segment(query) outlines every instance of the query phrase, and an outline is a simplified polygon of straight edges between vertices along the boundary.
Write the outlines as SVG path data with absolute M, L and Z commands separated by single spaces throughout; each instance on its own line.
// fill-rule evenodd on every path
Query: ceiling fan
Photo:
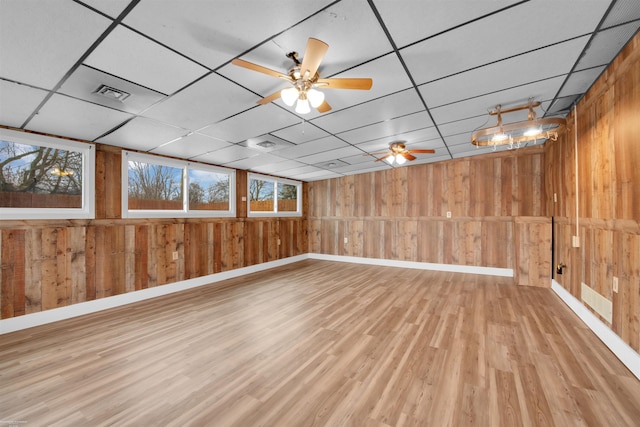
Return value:
M 407 160 L 412 161 L 417 158 L 412 154 L 420 154 L 427 153 L 431 154 L 436 152 L 432 149 L 407 149 L 404 142 L 398 141 L 389 144 L 389 151 L 374 153 L 371 154 L 375 156 L 384 155 L 383 157 L 377 158 L 376 162 L 383 160 L 390 164 L 396 163 L 400 165 L 404 164 Z
M 280 90 L 258 101 L 260 105 L 267 104 L 281 97 L 284 103 L 289 106 L 296 104 L 295 111 L 300 114 L 310 113 L 310 106 L 315 108 L 322 113 L 331 110 L 331 106 L 326 102 L 324 93 L 317 89 L 321 88 L 332 89 L 344 89 L 369 90 L 372 86 L 372 78 L 321 78 L 318 72 L 319 66 L 328 49 L 329 45 L 315 38 L 309 38 L 303 58 L 301 63 L 296 52 L 289 52 L 286 56 L 292 60 L 294 64 L 286 74 L 237 58 L 231 61 L 234 65 L 282 79 L 290 83 L 291 87 Z

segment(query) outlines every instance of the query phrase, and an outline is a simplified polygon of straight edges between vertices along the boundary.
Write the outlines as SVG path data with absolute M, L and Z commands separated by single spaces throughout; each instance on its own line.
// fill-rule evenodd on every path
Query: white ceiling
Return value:
M 640 27 L 640 0 L 407 0 L 276 0 L 272 1 L 204 0 L 0 0 L 0 124 L 159 154 L 308 181 L 392 168 L 367 154 L 384 150 L 391 141 L 402 140 L 411 148 L 434 148 L 434 155 L 421 155 L 410 165 L 488 153 L 492 148 L 477 148 L 470 143 L 472 130 L 495 123 L 486 113 L 490 108 L 526 103 L 529 98 L 542 103 L 538 115 L 565 115 Z M 287 85 L 282 80 L 232 65 L 231 60 L 238 57 L 284 73 L 292 65 L 286 54 L 295 50 L 302 57 L 309 37 L 321 39 L 330 46 L 318 70 L 323 77 L 369 77 L 374 80 L 371 91 L 325 89 L 331 111 L 300 116 L 279 100 L 261 107 L 255 103 Z M 132 94 L 123 102 L 106 99 L 94 93 L 102 83 Z M 265 149 L 257 143 L 269 140 L 276 145 Z

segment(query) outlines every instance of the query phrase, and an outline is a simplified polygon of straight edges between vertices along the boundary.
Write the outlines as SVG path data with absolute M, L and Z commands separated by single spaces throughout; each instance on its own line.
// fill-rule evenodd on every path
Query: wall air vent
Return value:
M 121 102 L 131 95 L 124 91 L 106 85 L 102 85 L 94 92 L 97 94 L 103 96 L 112 100 L 116 100 Z

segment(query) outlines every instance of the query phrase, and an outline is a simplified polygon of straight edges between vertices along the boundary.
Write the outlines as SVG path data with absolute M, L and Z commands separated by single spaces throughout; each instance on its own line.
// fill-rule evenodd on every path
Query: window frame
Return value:
M 95 219 L 95 144 L 75 141 L 34 133 L 23 132 L 0 128 L 0 138 L 6 141 L 28 145 L 33 145 L 82 153 L 82 191 L 81 200 L 83 205 L 79 208 L 38 208 L 16 207 L 0 207 L 0 220 L 22 220 L 43 219 L 47 220 L 70 219 Z
M 122 218 L 202 218 L 235 217 L 236 213 L 236 173 L 235 169 L 203 164 L 168 158 L 166 157 L 122 150 L 122 175 L 121 179 L 122 185 Z M 143 209 L 129 210 L 129 190 L 128 186 L 129 178 L 129 161 L 138 161 L 163 166 L 182 169 L 181 181 L 183 189 L 181 210 Z M 195 170 L 227 175 L 229 179 L 229 210 L 189 210 L 189 170 Z
M 247 178 L 247 217 L 302 217 L 302 201 L 303 193 L 302 188 L 303 182 L 289 179 L 270 176 L 249 172 Z M 251 211 L 250 188 L 252 179 L 257 179 L 274 183 L 274 211 Z M 278 211 L 278 200 L 279 184 L 295 185 L 297 189 L 296 211 Z

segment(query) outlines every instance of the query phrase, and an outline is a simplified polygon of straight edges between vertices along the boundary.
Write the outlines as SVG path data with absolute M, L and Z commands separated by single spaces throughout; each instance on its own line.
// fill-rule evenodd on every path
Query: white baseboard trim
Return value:
M 507 277 L 514 277 L 513 269 L 486 267 L 471 266 L 448 264 L 442 264 L 397 260 L 393 260 L 370 258 L 333 255 L 310 253 L 308 255 L 310 259 L 315 259 L 362 264 L 384 266 L 405 268 L 427 270 L 454 272 L 487 275 Z
M 308 259 L 308 254 L 304 254 L 223 272 L 141 290 L 71 305 L 67 306 L 0 320 L 0 335 L 37 326 L 125 305 L 205 285 L 289 264 Z
M 640 381 L 640 354 L 634 350 L 574 296 L 556 281 L 552 279 L 551 288 L 560 298 L 586 325 L 618 358 Z

